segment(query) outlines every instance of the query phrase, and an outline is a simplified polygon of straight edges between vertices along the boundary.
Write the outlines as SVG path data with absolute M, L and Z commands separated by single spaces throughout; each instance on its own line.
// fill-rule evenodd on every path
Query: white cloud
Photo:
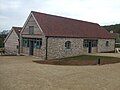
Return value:
M 74 18 L 78 19 L 82 19 L 88 21 L 90 21 L 102 24 L 102 25 L 104 24 L 115 23 L 113 22 L 117 23 L 118 21 L 120 22 L 120 20 L 117 19 L 119 18 L 120 19 L 119 17 L 118 17 L 120 14 L 119 10 L 120 6 L 120 2 L 119 0 L 113 1 L 115 0 L 60 0 L 59 2 L 56 0 L 50 0 L 45 3 L 45 6 L 47 7 L 43 7 L 43 10 L 49 13 L 57 14 L 60 15 Z
M 21 2 L 20 1 L 16 1 L 15 0 L 11 1 L 7 1 L 2 3 L 0 3 L 0 10 L 7 10 L 10 9 L 8 10 L 12 9 L 10 10 L 17 9 L 21 6 Z

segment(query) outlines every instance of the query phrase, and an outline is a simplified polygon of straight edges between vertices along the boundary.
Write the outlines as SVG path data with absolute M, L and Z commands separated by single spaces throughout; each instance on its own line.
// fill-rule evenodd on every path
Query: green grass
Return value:
M 102 60 L 119 60 L 120 62 L 120 58 L 112 57 L 104 56 L 100 56 L 86 55 L 79 55 L 81 56 L 77 56 L 65 58 L 59 59 L 62 60 L 98 60 L 100 58 Z
M 51 60 L 37 61 L 33 61 L 41 64 L 45 64 L 58 65 L 97 65 L 98 63 L 98 59 L 100 59 L 100 65 L 109 64 L 115 63 L 119 63 L 120 62 L 120 58 L 111 57 L 103 56 L 99 56 L 85 55 L 82 55 L 78 56 L 70 57 L 59 59 Z
M 0 48 L 3 48 L 4 46 L 4 42 L 3 38 L 0 38 Z

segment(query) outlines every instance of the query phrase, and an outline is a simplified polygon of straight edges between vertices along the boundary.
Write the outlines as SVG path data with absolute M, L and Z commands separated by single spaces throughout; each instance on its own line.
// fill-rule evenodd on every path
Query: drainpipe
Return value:
M 48 45 L 48 37 L 46 37 L 46 55 L 45 60 L 49 59 L 47 58 L 47 54 L 48 50 L 47 51 Z
M 21 55 L 22 43 L 22 34 L 19 34 L 19 55 Z
M 116 53 L 116 48 L 115 50 L 116 46 L 116 38 L 114 38 L 115 41 L 114 46 L 114 50 Z
M 20 56 L 20 39 L 21 41 L 20 37 L 20 33 L 18 36 L 19 40 L 18 38 L 18 52 L 17 52 Z

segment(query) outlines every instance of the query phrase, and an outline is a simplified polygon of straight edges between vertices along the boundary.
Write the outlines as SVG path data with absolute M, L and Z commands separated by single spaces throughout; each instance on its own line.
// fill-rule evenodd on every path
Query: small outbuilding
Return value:
M 7 52 L 9 54 L 19 54 L 20 52 L 20 40 L 19 42 L 20 38 L 19 40 L 20 36 L 20 32 L 22 29 L 22 27 L 12 27 L 12 28 L 9 32 L 7 36 L 4 41 L 5 52 Z

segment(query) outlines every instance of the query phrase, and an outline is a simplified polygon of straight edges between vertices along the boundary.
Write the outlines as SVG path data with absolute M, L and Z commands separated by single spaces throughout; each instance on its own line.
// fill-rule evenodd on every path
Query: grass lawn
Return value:
M 101 65 L 106 64 L 116 63 L 120 62 L 120 58 L 112 57 L 102 56 L 98 56 L 84 55 L 79 55 L 81 56 L 77 56 L 65 58 L 54 60 L 39 61 L 33 61 L 41 64 L 45 64 L 60 65 L 97 65 L 98 63 L 98 59 L 100 59 L 100 63 Z

